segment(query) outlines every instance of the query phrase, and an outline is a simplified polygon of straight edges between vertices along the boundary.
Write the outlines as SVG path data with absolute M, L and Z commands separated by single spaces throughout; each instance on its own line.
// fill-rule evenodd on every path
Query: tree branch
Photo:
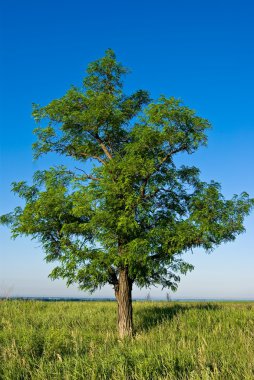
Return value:
M 79 168 L 75 167 L 75 169 L 80 171 L 84 173 L 88 180 L 89 179 L 97 181 L 101 181 L 99 180 L 101 179 L 88 174 L 83 170 Z
M 100 157 L 98 156 L 92 156 L 88 154 L 82 153 L 80 153 L 81 155 L 89 158 L 98 160 L 98 161 L 104 165 L 107 163 Z
M 157 170 L 156 171 L 160 168 L 163 163 L 168 160 L 168 158 L 172 156 L 172 155 L 180 152 L 186 149 L 188 147 L 185 145 L 184 145 L 180 146 L 180 147 L 170 151 L 166 156 L 164 156 L 157 167 Z
M 77 157 L 79 155 L 92 159 L 96 159 L 97 160 L 104 165 L 107 163 L 99 156 L 90 155 L 89 153 L 79 152 L 81 153 L 76 152 L 74 147 L 72 145 L 68 145 L 70 146 L 66 147 L 70 149 L 69 152 L 70 155 L 75 157 L 75 156 Z
M 116 289 L 116 287 L 118 284 L 118 280 L 116 272 L 112 266 L 110 266 L 108 270 L 109 276 L 109 283 L 113 285 Z
M 113 158 L 111 154 L 101 138 L 99 137 L 98 133 L 94 135 L 90 133 L 96 140 L 98 142 L 106 156 L 111 160 Z

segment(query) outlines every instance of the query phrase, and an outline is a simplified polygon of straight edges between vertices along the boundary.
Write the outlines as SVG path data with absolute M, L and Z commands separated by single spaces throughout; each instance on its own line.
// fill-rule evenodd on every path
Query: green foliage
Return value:
M 176 165 L 176 156 L 191 154 L 207 142 L 206 132 L 210 124 L 176 99 L 162 96 L 156 101 L 151 101 L 147 92 L 140 90 L 130 95 L 123 94 L 122 76 L 128 72 L 117 60 L 113 51 L 107 49 L 105 57 L 89 65 L 86 77 L 81 88 L 72 87 L 62 98 L 55 100 L 43 107 L 34 104 L 33 116 L 39 124 L 35 131 L 37 139 L 34 145 L 35 158 L 49 152 L 71 157 L 79 168 L 57 167 L 35 173 L 33 186 L 22 182 L 14 183 L 12 190 L 25 200 L 25 206 L 1 218 L 2 223 L 10 225 L 14 237 L 21 235 L 31 236 L 42 244 L 48 261 L 58 261 L 59 265 L 51 273 L 52 278 L 64 277 L 68 284 L 77 283 L 81 289 L 93 290 L 107 283 L 117 287 L 119 269 L 127 267 L 130 280 L 140 287 L 158 284 L 175 290 L 180 277 L 193 267 L 181 259 L 183 252 L 202 246 L 207 252 L 222 243 L 234 240 L 236 236 L 244 231 L 243 219 L 250 211 L 254 201 L 245 193 L 230 200 L 224 199 L 218 184 L 213 182 L 207 184 L 200 181 L 198 168 Z M 84 171 L 87 160 L 93 163 L 89 173 Z
M 25 301 L 0 301 L 0 378 L 10 380 L 23 379 L 84 380 L 169 380 L 173 379 L 186 380 L 225 380 L 253 380 L 254 366 L 253 360 L 254 352 L 253 336 L 254 318 L 254 303 L 226 303 L 134 302 L 134 314 L 135 338 L 120 342 L 115 328 L 117 318 L 115 303 L 109 302 L 52 302 Z

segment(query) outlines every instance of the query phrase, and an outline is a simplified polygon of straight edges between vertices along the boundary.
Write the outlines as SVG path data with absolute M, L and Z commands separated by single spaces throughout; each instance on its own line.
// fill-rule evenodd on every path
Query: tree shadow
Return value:
M 151 303 L 151 305 L 143 305 L 146 306 L 135 311 L 135 329 L 136 333 L 142 331 L 147 331 L 158 325 L 162 324 L 163 322 L 172 320 L 175 317 L 189 311 L 194 309 L 197 310 L 206 310 L 213 311 L 221 309 L 221 305 L 209 303 L 199 304 L 189 304 L 191 305 L 185 304 L 179 304 L 173 303 L 166 306 L 158 306 Z

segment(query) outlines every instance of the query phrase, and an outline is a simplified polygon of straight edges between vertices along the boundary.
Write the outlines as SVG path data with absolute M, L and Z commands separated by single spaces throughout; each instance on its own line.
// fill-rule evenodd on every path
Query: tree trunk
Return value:
M 133 332 L 132 306 L 132 282 L 128 275 L 128 267 L 120 270 L 119 275 L 118 286 L 115 292 L 116 297 L 118 305 L 118 330 L 120 338 L 123 338 L 127 336 L 132 336 Z

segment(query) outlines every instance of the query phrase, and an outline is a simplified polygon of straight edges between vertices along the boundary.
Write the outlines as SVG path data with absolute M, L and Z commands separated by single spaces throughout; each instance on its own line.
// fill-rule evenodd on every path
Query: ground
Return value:
M 116 328 L 116 302 L 51 302 L 2 300 L 0 304 L 0 379 L 6 380 L 41 379 L 76 380 L 80 379 L 93 380 L 107 379 L 118 380 L 147 380 L 214 379 L 229 380 L 254 379 L 254 303 L 240 302 L 203 303 L 161 302 L 134 302 L 135 337 L 122 341 L 118 339 Z

